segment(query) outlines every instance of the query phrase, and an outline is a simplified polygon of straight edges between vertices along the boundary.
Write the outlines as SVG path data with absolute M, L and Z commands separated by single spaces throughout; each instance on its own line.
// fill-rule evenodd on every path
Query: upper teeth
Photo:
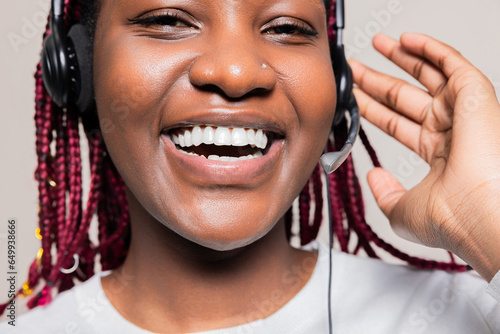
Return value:
M 231 129 L 224 127 L 215 127 L 207 126 L 203 129 L 199 126 L 195 126 L 185 130 L 180 134 L 170 134 L 172 141 L 176 144 L 182 147 L 198 146 L 201 144 L 213 144 L 217 146 L 245 146 L 247 145 L 256 146 L 261 149 L 265 149 L 268 142 L 267 135 L 260 129 L 253 129 L 235 128 Z

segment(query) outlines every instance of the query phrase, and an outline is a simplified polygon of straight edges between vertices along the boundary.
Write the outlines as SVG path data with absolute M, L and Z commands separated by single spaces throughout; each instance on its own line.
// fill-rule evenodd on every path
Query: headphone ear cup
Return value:
M 352 71 L 345 57 L 344 49 L 344 45 L 334 45 L 332 49 L 332 53 L 331 57 L 333 62 L 333 67 L 335 76 L 337 93 L 337 103 L 333 125 L 335 126 L 339 124 L 342 120 L 348 107 L 350 98 L 352 93 L 353 79 Z
M 66 51 L 64 46 L 60 39 L 56 37 L 57 32 L 53 31 L 45 40 L 43 46 L 41 57 L 42 77 L 45 88 L 55 103 L 60 106 L 66 105 L 68 101 L 69 87 L 67 80 L 66 66 L 67 62 L 66 59 L 61 60 L 61 57 L 66 57 Z
M 92 62 L 92 45 L 86 29 L 82 24 L 74 24 L 68 32 L 68 39 L 74 50 L 74 55 L 70 55 L 74 64 L 74 70 L 71 74 L 71 78 L 72 84 L 75 88 L 74 103 L 80 112 L 84 112 L 91 108 L 95 104 L 93 87 Z

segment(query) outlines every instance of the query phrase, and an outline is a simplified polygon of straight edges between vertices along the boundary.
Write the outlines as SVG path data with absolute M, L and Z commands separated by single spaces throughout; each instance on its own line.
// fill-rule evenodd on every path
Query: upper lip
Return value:
M 166 133 L 172 129 L 200 125 L 223 127 L 230 127 L 262 129 L 264 131 L 272 132 L 280 136 L 284 137 L 286 132 L 285 126 L 283 121 L 279 119 L 275 119 L 269 114 L 262 115 L 262 112 L 258 112 L 249 110 L 233 109 L 212 109 L 197 113 L 181 120 L 168 124 L 164 124 L 161 130 L 162 133 Z

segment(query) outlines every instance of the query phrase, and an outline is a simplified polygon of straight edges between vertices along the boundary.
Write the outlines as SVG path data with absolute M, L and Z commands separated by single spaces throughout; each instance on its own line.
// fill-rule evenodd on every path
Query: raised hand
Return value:
M 414 151 L 430 165 L 430 172 L 420 183 L 408 191 L 388 172 L 377 167 L 368 174 L 368 182 L 380 208 L 389 219 L 392 227 L 402 237 L 428 246 L 445 248 L 460 256 L 478 271 L 485 279 L 490 280 L 500 268 L 500 106 L 491 82 L 456 50 L 426 35 L 405 33 L 399 42 L 381 34 L 375 36 L 373 42 L 375 49 L 418 80 L 428 91 L 423 90 L 404 81 L 375 71 L 354 60 L 349 60 L 357 87 L 354 91 L 363 117 Z

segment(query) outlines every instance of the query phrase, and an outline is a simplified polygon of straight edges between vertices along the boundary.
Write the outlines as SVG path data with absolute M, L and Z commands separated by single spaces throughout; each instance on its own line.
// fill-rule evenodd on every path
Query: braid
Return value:
M 340 209 L 343 207 L 341 198 L 339 193 L 338 180 L 338 173 L 333 173 L 328 175 L 330 187 L 331 188 L 327 190 L 330 192 L 331 203 L 332 225 L 332 232 L 334 237 L 338 240 L 340 249 L 345 252 L 348 252 L 348 234 L 345 229 L 343 224 L 345 215 L 343 210 Z
M 66 231 L 64 227 L 65 223 L 66 201 L 66 179 L 67 175 L 65 166 L 66 146 L 66 134 L 64 133 L 63 116 L 64 115 L 60 114 L 57 117 L 57 130 L 58 136 L 56 146 L 56 157 L 55 161 L 57 174 L 56 172 L 57 179 L 55 180 L 56 184 L 56 209 L 57 225 L 58 227 L 56 233 L 57 238 L 56 242 L 59 243 L 62 239 L 63 241 Z
M 310 181 L 308 181 L 301 192 L 299 196 L 300 224 L 300 234 L 301 244 L 304 245 L 307 241 L 311 239 L 310 235 L 311 235 L 309 226 L 310 206 L 311 202 L 310 189 Z
M 321 166 L 317 165 L 314 170 L 310 180 L 307 182 L 299 196 L 300 220 L 300 232 L 301 244 L 304 245 L 309 243 L 313 240 L 315 240 L 318 234 L 322 219 L 323 200 L 322 195 Z M 315 204 L 314 214 L 312 222 L 310 220 L 310 211 L 312 202 Z M 311 198 L 310 191 L 312 185 L 313 191 L 314 199 Z M 288 236 L 291 232 L 287 232 Z
M 356 233 L 357 239 L 357 245 L 354 254 L 361 248 L 371 257 L 376 258 L 378 257 L 370 245 L 368 240 L 362 232 L 361 227 L 364 215 L 364 207 L 363 202 L 358 200 L 361 197 L 359 184 L 356 176 L 352 162 L 352 158 L 350 155 L 344 163 L 345 165 L 345 171 L 347 176 L 345 180 L 346 181 L 345 196 L 344 198 L 345 202 L 345 209 L 351 229 Z
M 82 151 L 80 147 L 80 132 L 79 125 L 81 121 L 78 111 L 71 107 L 61 108 L 54 104 L 43 86 L 41 68 L 38 63 L 35 75 L 35 112 L 37 167 L 35 173 L 39 195 L 39 210 L 38 215 L 41 240 L 41 247 L 36 258 L 30 266 L 27 280 L 17 294 L 27 296 L 34 290 L 39 290 L 27 303 L 29 308 L 47 304 L 52 300 L 52 289 L 56 287 L 59 292 L 72 288 L 76 280 L 84 281 L 93 276 L 96 253 L 101 252 L 101 263 L 104 270 L 116 268 L 122 263 L 126 255 L 130 238 L 129 215 L 124 183 L 114 167 L 106 151 L 99 129 L 86 128 L 89 151 L 91 183 L 85 210 L 82 206 Z M 83 4 L 88 8 L 96 8 L 93 1 L 65 0 L 65 22 L 67 27 L 80 20 L 80 11 Z M 95 245 L 90 240 L 88 232 L 93 216 L 97 211 L 100 235 L 99 244 Z M 91 124 L 97 116 L 95 110 L 85 116 L 84 123 Z M 76 270 L 65 274 L 60 270 L 70 268 L 75 264 L 74 254 L 78 260 Z M 9 302 L 0 306 L 0 315 L 4 312 Z M 50 31 L 47 23 L 44 40 Z M 51 249 L 57 249 L 56 255 L 52 254 Z M 54 143 L 54 153 L 50 147 Z
M 313 172 L 312 177 L 312 181 L 314 193 L 315 205 L 315 209 L 313 223 L 311 229 L 310 241 L 314 240 L 317 236 L 321 225 L 322 217 L 323 201 L 322 192 L 323 186 L 321 178 L 322 170 L 319 164 L 318 164 Z
M 373 148 L 369 142 L 365 132 L 360 126 L 359 135 L 359 136 L 370 157 L 374 167 L 381 167 L 381 165 L 375 152 Z
M 103 270 L 107 270 L 109 268 L 113 268 L 122 263 L 126 256 L 130 237 L 129 215 L 124 183 L 115 168 L 108 155 L 103 170 L 106 174 L 107 181 L 104 185 L 101 195 L 99 209 L 99 216 L 104 218 L 104 223 L 100 223 L 99 236 L 99 252 L 101 255 L 101 262 Z M 114 220 L 109 220 L 109 217 L 114 217 Z

